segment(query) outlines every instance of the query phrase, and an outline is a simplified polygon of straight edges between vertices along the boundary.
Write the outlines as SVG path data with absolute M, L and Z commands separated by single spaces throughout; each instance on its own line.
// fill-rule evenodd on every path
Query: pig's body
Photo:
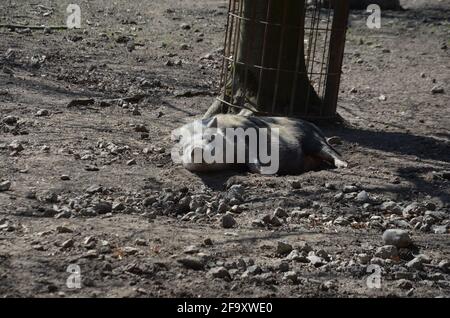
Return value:
M 281 174 L 298 174 L 306 171 L 318 169 L 326 164 L 340 168 L 348 166 L 341 158 L 338 152 L 329 145 L 321 131 L 314 125 L 303 120 L 280 117 L 247 117 L 236 115 L 218 115 L 213 118 L 198 120 L 179 128 L 174 135 L 185 135 L 188 133 L 195 135 L 194 131 L 194 127 L 212 128 L 217 130 L 216 136 L 226 139 L 224 131 L 228 128 L 241 128 L 245 129 L 252 128 L 256 130 L 265 129 L 272 132 L 276 128 L 279 133 L 279 167 L 276 173 Z M 203 137 L 199 134 L 190 139 L 185 139 L 181 138 L 179 145 L 184 151 L 181 162 L 185 168 L 191 171 L 196 172 L 214 171 L 235 168 L 240 165 L 246 166 L 250 170 L 257 173 L 262 173 L 261 166 L 255 156 L 247 156 L 245 163 L 238 164 L 228 163 L 207 163 L 203 162 L 193 163 L 192 160 L 194 151 L 199 150 L 199 148 L 208 146 L 204 143 L 198 141 Z M 225 144 L 233 146 L 234 140 L 227 139 Z

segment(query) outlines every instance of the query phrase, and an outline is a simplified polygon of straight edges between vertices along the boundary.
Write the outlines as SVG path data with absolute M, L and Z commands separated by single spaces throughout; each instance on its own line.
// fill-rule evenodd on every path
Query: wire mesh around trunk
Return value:
M 308 119 L 326 119 L 335 117 L 336 113 L 349 9 L 348 0 L 229 0 L 229 9 L 224 49 L 223 66 L 221 77 L 221 93 L 218 99 L 222 104 L 233 112 L 245 109 L 257 110 L 261 114 L 299 117 Z

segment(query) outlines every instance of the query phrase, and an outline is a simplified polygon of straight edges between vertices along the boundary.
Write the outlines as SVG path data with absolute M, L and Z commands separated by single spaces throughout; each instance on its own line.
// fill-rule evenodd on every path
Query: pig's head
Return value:
M 217 128 L 217 117 L 212 119 L 200 120 L 184 126 L 174 132 L 176 142 L 178 142 L 177 149 L 179 156 L 178 162 L 182 164 L 185 169 L 194 172 L 203 172 L 220 170 L 224 169 L 226 165 L 225 160 L 225 153 L 226 139 L 222 130 Z

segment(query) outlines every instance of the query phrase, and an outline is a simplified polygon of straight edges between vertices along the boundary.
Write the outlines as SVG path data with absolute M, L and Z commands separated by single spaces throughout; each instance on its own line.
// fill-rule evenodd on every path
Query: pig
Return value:
M 265 174 L 293 175 L 329 166 L 339 168 L 344 168 L 348 165 L 342 158 L 338 151 L 329 144 L 323 134 L 317 126 L 304 120 L 282 117 L 265 117 L 222 114 L 213 117 L 197 120 L 175 130 L 172 136 L 177 143 L 172 153 L 172 158 L 188 170 L 195 173 L 242 168 L 247 169 L 254 173 Z

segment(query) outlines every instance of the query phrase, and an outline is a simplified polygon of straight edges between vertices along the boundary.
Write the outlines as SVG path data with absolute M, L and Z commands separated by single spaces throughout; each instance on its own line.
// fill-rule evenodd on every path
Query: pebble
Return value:
M 70 180 L 70 176 L 66 175 L 62 175 L 61 174 L 60 179 L 64 181 L 69 181 Z
M 404 279 L 400 279 L 396 284 L 398 288 L 402 289 L 409 290 L 412 288 L 413 288 L 413 284 L 410 280 Z
M 361 193 L 360 191 L 356 197 L 356 201 L 363 203 L 367 203 L 370 199 L 368 193 L 365 191 L 361 191 Z
M 200 252 L 198 251 L 200 251 L 198 247 L 194 245 L 189 245 L 191 246 L 186 247 L 184 251 L 182 251 L 186 254 L 196 254 Z
M 406 266 L 406 267 L 410 269 L 421 270 L 423 269 L 423 260 L 417 257 L 407 263 Z
M 307 257 L 307 258 L 313 266 L 318 267 L 320 267 L 326 264 L 326 261 L 322 258 L 318 256 L 314 255 L 311 255 Z
M 65 226 L 58 226 L 56 229 L 57 233 L 63 234 L 66 233 L 73 233 L 73 230 Z
M 7 116 L 3 118 L 2 121 L 4 123 L 11 126 L 16 124 L 18 121 L 19 120 L 18 117 L 14 116 Z
M 353 193 L 358 191 L 358 187 L 353 185 L 346 185 L 348 186 L 344 186 L 343 191 L 345 193 Z
M 74 246 L 74 240 L 70 239 L 65 241 L 64 241 L 61 246 L 62 249 L 66 249 L 70 248 Z
M 49 116 L 49 114 L 50 114 L 48 110 L 45 109 L 41 109 L 37 111 L 36 114 L 37 117 L 42 117 Z
M 282 208 L 277 208 L 274 213 L 274 217 L 275 216 L 279 218 L 287 218 L 289 216 L 287 212 Z
M 434 86 L 431 91 L 432 94 L 442 94 L 444 93 L 444 89 L 443 88 L 438 86 Z
M 231 280 L 231 276 L 228 270 L 224 267 L 215 267 L 217 268 L 213 268 L 207 273 L 210 275 L 215 278 L 218 278 L 226 280 Z
M 9 191 L 11 186 L 11 182 L 8 180 L 6 181 L 4 181 L 0 183 L 0 192 L 2 192 Z
M 293 249 L 292 245 L 289 244 L 285 242 L 279 241 L 277 243 L 276 253 L 280 255 L 286 255 L 290 253 Z
M 112 210 L 112 204 L 109 202 L 104 201 L 100 202 L 96 203 L 93 208 L 96 213 L 101 214 L 106 214 L 111 212 Z
M 221 217 L 221 223 L 222 227 L 226 229 L 233 228 L 237 223 L 233 216 L 229 213 L 228 213 Z
M 262 273 L 262 268 L 257 265 L 252 265 L 248 267 L 247 268 L 245 272 L 246 273 L 249 275 L 258 275 Z
M 298 273 L 295 271 L 287 271 L 283 276 L 283 280 L 290 281 L 294 283 L 297 283 L 298 281 Z
M 384 232 L 382 236 L 383 242 L 384 240 L 385 245 L 393 245 L 397 247 L 397 248 L 401 248 L 408 247 L 412 245 L 412 241 L 407 231 L 400 229 L 389 229 Z
M 377 249 L 375 256 L 384 259 L 392 259 L 398 256 L 398 250 L 396 246 L 392 245 L 385 245 L 387 246 L 383 246 Z
M 450 273 L 450 262 L 448 260 L 445 260 L 441 261 L 438 265 L 438 266 L 442 271 L 446 273 Z
M 136 164 L 136 160 L 134 159 L 132 159 L 126 162 L 127 166 L 137 165 Z

